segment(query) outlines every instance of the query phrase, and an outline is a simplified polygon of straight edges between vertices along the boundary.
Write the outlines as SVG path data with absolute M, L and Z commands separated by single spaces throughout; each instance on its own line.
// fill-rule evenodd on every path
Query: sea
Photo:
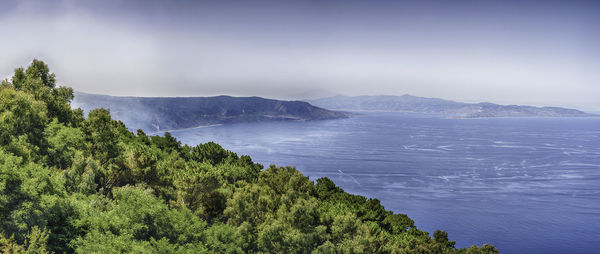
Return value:
M 351 118 L 321 121 L 244 123 L 174 131 L 170 133 L 186 144 L 193 145 L 213 141 L 240 155 L 250 155 L 254 161 L 265 165 L 294 166 L 313 180 L 327 176 L 347 192 L 379 199 L 386 209 L 407 215 L 414 220 L 417 227 L 432 234 L 436 229 L 444 229 L 460 248 L 487 243 L 495 245 L 503 253 L 600 253 L 600 118 L 502 118 L 456 119 L 402 113 L 380 112 L 362 112 Z

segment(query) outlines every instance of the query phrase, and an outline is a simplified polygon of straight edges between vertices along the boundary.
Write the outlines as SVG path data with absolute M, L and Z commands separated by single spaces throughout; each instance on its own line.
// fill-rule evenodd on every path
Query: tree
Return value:
M 64 87 L 56 87 L 56 78 L 54 73 L 51 73 L 47 65 L 42 61 L 34 59 L 27 69 L 19 68 L 16 69 L 12 78 L 12 85 L 16 90 L 23 91 L 34 96 L 35 100 L 40 100 L 46 103 L 48 115 L 50 119 L 56 117 L 62 123 L 70 122 L 77 119 L 82 120 L 82 111 L 72 111 L 69 104 L 74 97 L 72 88 Z M 76 120 L 73 124 L 77 124 Z
M 436 242 L 443 245 L 447 247 L 454 247 L 455 243 L 454 241 L 449 241 L 448 238 L 448 233 L 445 231 L 440 230 L 436 230 L 434 233 L 434 238 L 435 242 Z
M 83 130 L 88 140 L 91 145 L 90 149 L 93 156 L 99 160 L 103 164 L 107 164 L 110 160 L 114 159 L 122 152 L 122 148 L 119 144 L 119 137 L 118 124 L 113 120 L 111 118 L 109 111 L 105 109 L 96 109 L 89 112 L 88 117 L 83 123 Z
M 34 59 L 25 71 L 27 80 L 39 80 L 43 86 L 51 89 L 56 86 L 56 78 L 54 73 L 50 73 L 49 67 L 42 61 Z
M 77 151 L 85 151 L 87 150 L 84 133 L 79 128 L 67 127 L 60 123 L 56 119 L 49 124 L 48 124 L 44 131 L 44 135 L 47 145 L 47 159 L 49 165 L 53 165 L 62 169 L 65 169 L 71 166 L 72 161 Z
M 16 91 L 10 88 L 0 88 L 0 117 L 0 144 L 5 145 L 15 141 L 22 135 L 28 142 L 38 147 L 42 144 L 42 140 L 44 127 L 48 120 L 47 114 L 47 110 L 44 103 L 36 100 L 32 96 L 22 92 Z
M 14 74 L 12 78 L 12 84 L 16 90 L 22 90 L 25 84 L 26 79 L 26 75 L 24 69 L 22 68 L 17 68 L 16 70 L 15 68 Z

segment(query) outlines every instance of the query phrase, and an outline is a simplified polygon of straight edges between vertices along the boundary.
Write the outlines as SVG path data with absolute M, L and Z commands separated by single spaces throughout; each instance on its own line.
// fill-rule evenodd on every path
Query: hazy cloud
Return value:
M 600 76 L 597 71 L 600 67 L 598 3 L 590 2 L 518 1 L 497 3 L 486 1 L 420 1 L 416 3 L 393 1 L 233 1 L 198 2 L 194 1 L 8 1 L 0 16 L 0 56 L 0 74 L 7 78 L 14 67 L 26 65 L 33 57 L 45 60 L 57 75 L 59 82 L 81 91 L 117 95 L 166 96 L 200 96 L 221 94 L 252 95 L 283 98 L 339 94 L 410 94 L 468 101 L 490 101 L 502 103 L 573 106 L 585 109 L 600 109 Z

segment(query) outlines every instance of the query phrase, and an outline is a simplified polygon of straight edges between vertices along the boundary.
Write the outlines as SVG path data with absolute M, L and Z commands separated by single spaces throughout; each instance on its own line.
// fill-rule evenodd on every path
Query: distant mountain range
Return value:
M 373 111 L 393 111 L 440 115 L 445 117 L 458 118 L 506 117 L 584 117 L 593 115 L 574 109 L 555 107 L 539 107 L 515 105 L 501 105 L 490 103 L 465 103 L 435 98 L 430 98 L 418 97 L 410 95 L 396 96 L 386 96 L 357 96 L 353 97 L 345 96 L 337 96 L 311 100 L 307 100 L 312 104 L 324 108 L 332 110 Z
M 433 98 L 418 97 L 409 95 L 397 96 L 337 96 L 305 101 L 290 101 L 267 99 L 259 97 L 235 97 L 227 96 L 205 97 L 123 97 L 75 92 L 75 97 L 72 103 L 73 108 L 82 108 L 86 113 L 95 108 L 109 108 L 113 118 L 123 121 L 126 125 L 133 129 L 142 129 L 147 132 L 153 132 L 230 123 L 269 121 L 305 121 L 344 118 L 348 117 L 351 113 L 341 112 L 336 110 L 357 111 L 385 111 L 406 112 L 435 115 L 453 118 L 512 117 L 579 117 L 596 116 L 574 109 L 555 107 L 540 107 L 513 105 L 501 105 L 490 103 L 465 103 Z
M 266 121 L 304 121 L 343 118 L 347 117 L 346 113 L 323 109 L 302 101 L 287 101 L 268 99 L 257 97 L 235 97 L 227 96 L 205 97 L 122 97 L 75 92 L 75 97 L 71 105 L 75 108 L 82 108 L 86 113 L 95 108 L 109 108 L 113 118 L 123 121 L 127 126 L 133 129 L 141 129 L 147 132 L 152 132 L 228 123 Z

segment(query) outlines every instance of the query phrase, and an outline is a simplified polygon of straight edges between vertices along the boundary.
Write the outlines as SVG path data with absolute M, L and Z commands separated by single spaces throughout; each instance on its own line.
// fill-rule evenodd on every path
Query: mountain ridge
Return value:
M 523 105 L 502 105 L 488 102 L 472 103 L 459 102 L 437 98 L 430 98 L 414 96 L 409 94 L 405 94 L 401 96 L 389 95 L 384 95 L 370 96 L 366 95 L 358 96 L 345 96 L 341 95 L 311 100 L 306 100 L 314 105 L 332 110 L 374 111 L 383 111 L 404 112 L 440 115 L 451 118 L 474 118 L 497 117 L 583 117 L 596 116 L 576 109 L 549 106 L 545 107 L 539 107 Z
M 327 110 L 312 105 L 303 101 L 289 101 L 269 99 L 255 96 L 249 97 L 236 97 L 224 95 L 209 97 L 151 97 L 115 96 L 76 92 L 71 107 L 82 108 L 86 113 L 95 108 L 106 108 L 110 110 L 113 117 L 124 122 L 129 127 L 150 132 L 181 129 L 220 124 L 244 122 L 269 121 L 303 121 L 335 119 L 348 117 L 346 113 Z

